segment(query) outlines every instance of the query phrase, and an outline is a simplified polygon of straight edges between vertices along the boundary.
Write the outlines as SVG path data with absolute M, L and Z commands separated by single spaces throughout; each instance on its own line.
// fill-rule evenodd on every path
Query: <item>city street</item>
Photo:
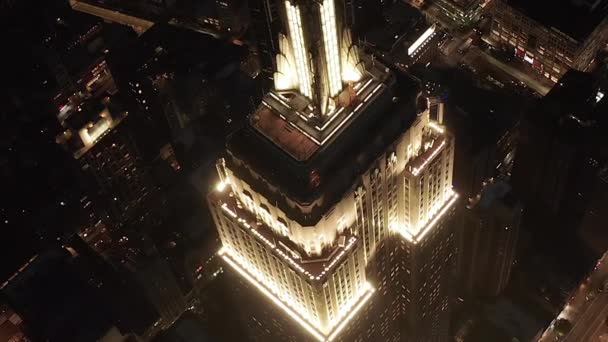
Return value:
M 516 79 L 524 83 L 538 93 L 543 96 L 547 94 L 551 88 L 549 81 L 544 82 L 540 81 L 536 75 L 532 75 L 521 71 L 516 68 L 501 61 L 476 47 L 472 47 L 464 58 L 464 62 L 467 64 L 471 63 L 470 60 L 479 63 L 479 57 L 486 63 L 493 66 L 493 67 L 506 73 Z
M 608 255 L 605 254 L 598 262 L 595 269 L 588 278 L 575 289 L 572 295 L 562 311 L 545 332 L 538 341 L 543 342 L 556 341 L 563 333 L 560 329 L 556 328 L 556 322 L 561 319 L 566 320 L 571 323 L 571 330 L 567 332 L 564 341 L 572 342 L 585 341 L 596 341 L 596 338 L 604 334 L 608 333 L 608 327 L 604 322 L 608 314 L 608 294 L 603 291 L 604 283 L 608 276 Z
M 455 67 L 465 63 L 473 72 L 484 70 L 489 75 L 507 82 L 514 80 L 521 82 L 532 89 L 540 95 L 544 95 L 548 93 L 552 87 L 552 83 L 534 74 L 526 73 L 511 65 L 505 63 L 487 53 L 476 46 L 466 47 L 467 43 L 468 35 L 463 38 L 456 37 L 452 40 L 445 43 L 441 50 L 444 56 L 443 60 L 446 64 Z M 459 50 L 465 53 L 458 53 Z
M 476 46 L 471 46 L 471 42 L 469 38 L 474 39 L 477 33 L 471 28 L 464 30 L 456 26 L 442 14 L 440 9 L 434 5 L 430 5 L 424 12 L 429 21 L 436 22 L 453 37 L 444 43 L 440 48 L 442 55 L 445 56 L 444 62 L 449 65 L 453 66 L 457 66 L 464 63 L 470 66 L 472 70 L 476 70 L 480 68 L 486 69 L 487 66 L 495 70 L 489 70 L 488 73 L 495 77 L 495 74 L 506 74 L 529 87 L 539 94 L 543 96 L 548 93 L 553 85 L 553 83 L 536 74 L 524 72 L 515 66 L 511 65 L 499 60 Z
M 582 313 L 573 329 L 564 341 L 567 342 L 590 341 L 598 341 L 599 336 L 606 333 L 607 329 L 603 323 L 608 315 L 608 295 L 602 293 L 598 298 L 594 300 L 590 306 Z

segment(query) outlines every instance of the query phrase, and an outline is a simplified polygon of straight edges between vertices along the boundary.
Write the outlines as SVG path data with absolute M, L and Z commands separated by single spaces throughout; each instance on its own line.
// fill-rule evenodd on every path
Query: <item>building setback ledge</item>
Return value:
M 349 310 L 344 310 L 345 315 L 332 326 L 325 328 L 318 326 L 306 319 L 302 313 L 298 312 L 288 300 L 280 297 L 253 274 L 248 271 L 246 266 L 242 265 L 228 250 L 223 248 L 217 253 L 225 262 L 242 277 L 246 280 L 284 312 L 301 327 L 311 335 L 316 341 L 323 342 L 329 342 L 334 341 L 346 326 L 372 297 L 375 290 L 369 283 L 363 289 L 359 295 L 351 301 Z

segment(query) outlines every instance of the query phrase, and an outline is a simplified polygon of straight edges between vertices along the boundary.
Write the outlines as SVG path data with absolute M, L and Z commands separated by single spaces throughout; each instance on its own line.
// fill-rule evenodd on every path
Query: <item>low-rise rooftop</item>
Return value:
M 62 133 L 57 136 L 56 141 L 73 153 L 75 159 L 79 159 L 99 142 L 106 135 L 117 127 L 128 114 L 128 112 L 122 109 L 120 105 L 114 102 L 108 97 L 98 102 L 95 100 L 90 100 L 80 104 L 76 108 L 70 107 L 67 112 L 63 115 L 64 120 L 61 123 L 65 129 Z

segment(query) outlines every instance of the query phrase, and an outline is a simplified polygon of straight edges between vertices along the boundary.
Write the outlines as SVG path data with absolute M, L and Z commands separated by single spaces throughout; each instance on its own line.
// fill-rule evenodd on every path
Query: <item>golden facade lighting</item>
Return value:
M 291 46 L 294 51 L 296 63 L 296 68 L 299 81 L 299 89 L 302 94 L 312 100 L 313 93 L 312 90 L 312 79 L 307 50 L 302 23 L 301 12 L 299 6 L 290 2 L 292 1 L 285 1 L 290 38 L 291 38 Z
M 445 133 L 445 128 L 437 123 L 433 121 L 432 121 L 430 122 L 429 123 L 429 127 L 433 130 L 438 134 L 440 134 L 440 135 Z
M 231 258 L 226 250 L 222 250 L 219 254 L 237 273 L 243 277 L 266 297 L 269 299 L 286 313 L 308 332 L 318 341 L 324 341 L 325 339 L 323 335 L 310 323 L 293 310 L 288 304 L 280 299 L 269 289 L 263 285 L 252 275 L 247 271 L 245 267 L 241 267 L 236 261 Z
M 281 34 L 279 37 L 279 45 L 281 53 L 276 58 L 277 66 L 277 70 L 274 74 L 274 86 L 277 91 L 284 91 L 297 88 L 299 83 L 298 76 L 298 71 L 294 54 L 289 41 L 285 35 Z
M 340 62 L 340 57 L 338 43 L 338 37 L 336 27 L 336 20 L 334 0 L 325 0 L 319 6 L 321 14 L 321 21 L 325 51 L 325 58 L 328 72 L 330 96 L 333 97 L 339 94 L 342 89 L 342 84 Z
M 429 231 L 431 231 L 435 226 L 446 214 L 449 210 L 453 208 L 459 196 L 457 193 L 453 192 L 446 205 L 444 205 L 440 212 L 432 218 L 432 220 L 427 224 L 425 226 L 419 235 L 417 236 L 416 241 L 418 242 L 422 241 Z
M 333 341 L 344 328 L 371 298 L 376 290 L 367 282 L 360 292 L 357 297 L 353 298 L 344 310 L 344 314 L 327 329 L 322 327 L 315 322 L 308 313 L 298 308 L 296 300 L 277 293 L 274 286 L 269 286 L 268 282 L 264 277 L 245 265 L 226 248 L 222 248 L 218 253 L 226 263 L 236 271 L 266 297 L 269 299 L 318 341 L 323 342 L 328 342 Z M 323 333 L 324 330 L 329 333 Z
M 314 192 L 292 188 L 277 175 L 276 163 L 302 162 L 302 176 L 293 174 L 305 183 L 305 175 L 317 176 L 317 164 L 338 155 L 320 155 L 337 151 L 326 147 L 352 126 L 352 122 L 390 108 L 395 77 L 385 67 L 366 59 L 367 71 L 362 65 L 348 29 L 344 30 L 338 0 L 283 0 L 288 35 L 281 36 L 274 90 L 267 95 L 249 121 L 249 127 L 259 133 L 236 141 L 229 153 L 230 163 L 218 163 L 218 171 L 224 180 L 208 198 L 223 246 L 221 254 L 226 263 L 254 286 L 311 335 L 311 340 L 329 342 L 353 331 L 348 325 L 369 303 L 375 290 L 369 283 L 368 264 L 379 246 L 391 246 L 380 242 L 390 236 L 402 236 L 422 249 L 422 239 L 442 234 L 428 234 L 436 227 L 441 227 L 456 203 L 457 195 L 451 190 L 452 138 L 441 125 L 430 121 L 429 110 L 425 111 L 407 133 L 382 130 L 380 137 L 390 134 L 394 141 L 390 151 L 374 152 L 379 164 L 353 176 L 351 190 L 324 189 L 333 185 L 319 181 Z M 246 153 L 255 153 L 248 148 L 249 139 L 263 139 L 278 148 L 263 165 L 253 162 Z M 426 175 L 431 172 L 441 175 L 436 182 Z M 387 228 L 379 217 L 386 217 L 390 224 Z M 406 190 L 405 183 L 411 181 L 413 190 Z M 317 152 L 320 159 L 312 159 Z
M 419 175 L 420 172 L 425 169 L 425 168 L 443 149 L 446 144 L 446 140 L 443 140 L 437 148 L 435 148 L 431 155 L 425 159 L 423 161 L 420 165 L 416 167 L 412 170 L 412 174 L 415 176 Z
M 345 83 L 356 83 L 362 79 L 364 71 L 360 61 L 357 48 L 353 43 L 349 29 L 341 29 L 342 22 L 336 11 L 336 0 L 325 0 L 311 1 L 311 5 L 306 5 L 290 0 L 284 0 L 288 35 L 279 37 L 280 52 L 277 58 L 278 69 L 275 75 L 275 90 L 282 92 L 297 91 L 309 100 L 315 116 L 319 118 L 332 116 L 347 96 L 342 96 L 342 101 L 337 100 L 345 91 Z M 318 44 L 320 49 L 318 54 L 309 54 Z M 316 22 L 320 27 L 314 27 Z
M 402 224 L 399 224 L 395 222 L 390 225 L 391 230 L 399 234 L 408 241 L 416 244 L 422 241 L 427 234 L 434 228 L 437 223 L 445 217 L 449 210 L 453 209 L 455 204 L 459 197 L 460 196 L 451 189 L 449 194 L 445 196 L 443 200 L 435 204 L 439 211 L 436 215 L 433 214 L 428 216 L 420 225 L 420 227 L 416 230 L 418 233 L 413 235 L 410 227 Z
M 351 34 L 349 29 L 344 29 L 342 36 L 341 50 L 342 68 L 342 81 L 348 83 L 359 82 L 363 75 L 363 70 L 359 56 L 358 51 L 355 45 L 353 44 Z

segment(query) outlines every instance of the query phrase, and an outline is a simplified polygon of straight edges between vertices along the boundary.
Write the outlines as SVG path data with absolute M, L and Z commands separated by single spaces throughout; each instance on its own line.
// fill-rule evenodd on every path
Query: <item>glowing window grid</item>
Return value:
M 220 207 L 227 215 L 249 231 L 260 241 L 276 253 L 284 260 L 302 274 L 306 276 L 311 280 L 319 280 L 324 276 L 339 262 L 343 259 L 348 251 L 354 247 L 357 240 L 355 237 L 351 237 L 348 242 L 338 254 L 333 257 L 331 262 L 322 269 L 320 273 L 315 275 L 302 268 L 289 254 L 284 252 L 273 243 L 260 234 L 255 228 L 239 215 L 224 202 Z M 318 319 L 314 319 L 303 304 L 292 298 L 289 292 L 281 291 L 279 285 L 272 279 L 267 278 L 256 266 L 243 259 L 235 252 L 231 252 L 232 258 L 236 260 L 260 281 L 266 288 L 270 289 L 281 298 L 289 298 L 288 302 L 291 309 L 299 313 L 300 316 L 305 318 L 311 324 L 319 326 Z M 340 324 L 341 319 L 347 315 L 352 308 L 353 302 L 358 296 L 350 298 L 347 303 L 341 305 L 336 315 L 331 318 L 329 322 L 330 330 Z M 226 188 L 229 182 L 222 182 L 215 187 L 219 192 L 223 192 Z M 223 251 L 232 251 L 231 247 L 225 245 Z M 368 288 L 368 284 L 363 287 L 363 289 Z
M 451 189 L 443 198 L 443 200 L 439 201 L 434 206 L 427 217 L 423 220 L 419 226 L 418 233 L 415 235 L 412 234 L 407 226 L 395 223 L 391 224 L 390 229 L 398 233 L 407 240 L 415 244 L 421 242 L 424 238 L 448 212 L 454 205 L 460 196 Z
M 244 278 L 265 296 L 269 299 L 305 330 L 313 336 L 319 342 L 332 342 L 353 318 L 370 299 L 376 290 L 368 283 L 363 287 L 358 296 L 353 299 L 349 304 L 340 320 L 331 326 L 331 330 L 328 334 L 323 334 L 319 326 L 311 322 L 310 319 L 303 316 L 301 310 L 296 310 L 293 306 L 293 301 L 288 298 L 278 296 L 275 291 L 268 287 L 263 279 L 251 271 L 252 269 L 240 263 L 236 257 L 226 248 L 222 248 L 218 253 L 226 263 L 234 269 L 238 274 Z

